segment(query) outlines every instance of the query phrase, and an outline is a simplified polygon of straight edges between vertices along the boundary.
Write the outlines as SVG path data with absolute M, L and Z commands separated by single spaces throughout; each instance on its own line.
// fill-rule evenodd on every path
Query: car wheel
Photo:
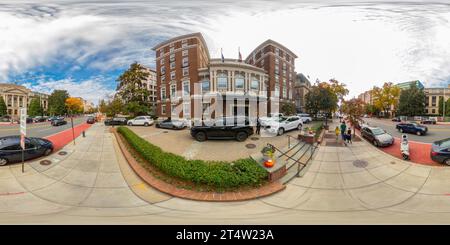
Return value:
M 148 127 L 149 125 L 146 121 L 144 124 L 145 127 Z
M 130 122 L 129 121 L 128 126 L 133 126 L 132 122 Z
M 8 162 L 9 161 L 5 158 L 0 158 L 0 166 L 5 166 Z
M 373 142 L 373 143 L 374 146 L 378 147 L 378 143 L 375 139 Z
M 299 124 L 297 127 L 298 130 L 301 130 L 302 128 L 302 124 Z
M 284 129 L 282 128 L 280 128 L 277 133 L 277 135 L 281 135 L 284 134 Z
M 203 132 L 199 132 L 195 135 L 195 139 L 200 142 L 202 142 L 206 140 L 207 138 L 205 133 Z
M 246 140 L 248 136 L 247 133 L 243 132 L 238 132 L 236 135 L 236 140 L 240 142 L 244 141 Z
M 444 161 L 443 163 L 449 166 L 450 166 L 450 158 L 449 158 L 445 160 Z
M 419 131 L 418 131 L 415 133 L 419 136 L 421 136 L 423 134 Z
M 50 149 L 46 149 L 44 152 L 44 156 L 47 156 L 51 154 L 52 150 Z

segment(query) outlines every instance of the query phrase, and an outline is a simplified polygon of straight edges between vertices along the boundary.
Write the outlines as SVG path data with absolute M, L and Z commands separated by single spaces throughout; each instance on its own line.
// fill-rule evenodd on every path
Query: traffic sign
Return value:
M 25 108 L 21 108 L 20 111 L 20 131 L 21 137 L 20 144 L 23 150 L 25 149 L 25 145 L 26 129 L 27 110 L 26 108 Z

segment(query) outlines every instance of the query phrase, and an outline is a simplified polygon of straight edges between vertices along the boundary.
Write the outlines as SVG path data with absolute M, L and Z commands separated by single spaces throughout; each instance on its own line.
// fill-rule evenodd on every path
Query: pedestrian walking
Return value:
M 345 123 L 345 121 L 343 121 L 340 126 L 340 130 L 342 137 L 342 138 L 345 142 L 345 135 L 347 127 Z
M 256 128 L 256 134 L 259 135 L 260 135 L 261 124 L 259 118 L 260 117 L 257 117 Z
M 351 129 L 348 129 L 347 134 L 347 142 L 351 144 L 352 144 L 352 134 Z
M 339 126 L 336 126 L 335 130 L 336 138 L 336 142 L 338 142 L 339 138 L 340 131 Z

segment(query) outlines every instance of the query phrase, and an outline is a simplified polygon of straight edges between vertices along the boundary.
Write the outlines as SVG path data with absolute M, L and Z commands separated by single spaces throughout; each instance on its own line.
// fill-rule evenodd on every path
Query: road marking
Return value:
M 25 192 L 15 192 L 9 193 L 11 192 L 8 192 L 4 193 L 0 193 L 0 196 L 5 196 L 16 195 L 25 194 Z

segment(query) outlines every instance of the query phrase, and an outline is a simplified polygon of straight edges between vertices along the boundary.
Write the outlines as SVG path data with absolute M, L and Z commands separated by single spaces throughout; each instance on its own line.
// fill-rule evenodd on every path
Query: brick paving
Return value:
M 221 193 L 213 192 L 202 192 L 178 188 L 166 182 L 155 177 L 139 164 L 127 149 L 115 129 L 112 129 L 122 152 L 126 160 L 127 160 L 131 167 L 141 179 L 154 188 L 164 193 L 177 197 L 185 199 L 201 201 L 213 201 L 220 202 L 241 201 L 254 199 L 271 195 L 285 189 L 285 186 L 277 182 L 270 183 L 258 188 L 254 189 L 236 192 L 225 192 Z

